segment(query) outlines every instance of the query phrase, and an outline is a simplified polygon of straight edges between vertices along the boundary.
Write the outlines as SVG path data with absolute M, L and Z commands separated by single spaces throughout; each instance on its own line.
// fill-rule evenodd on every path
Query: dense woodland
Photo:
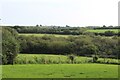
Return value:
M 119 53 L 119 44 L 120 38 L 117 33 L 117 35 L 112 35 L 112 37 L 108 38 L 109 37 L 105 37 L 98 35 L 92 34 L 84 31 L 89 28 L 70 27 L 68 27 L 68 26 L 64 28 L 62 27 L 37 27 L 39 26 L 33 27 L 27 27 L 13 26 L 11 27 L 4 27 L 2 28 L 3 40 L 2 47 L 3 45 L 3 53 L 2 58 L 3 60 L 3 64 L 12 64 L 14 60 L 14 59 L 20 51 L 20 54 L 28 53 L 29 54 L 53 54 L 60 55 L 58 54 L 65 55 L 72 54 L 80 56 L 89 56 L 96 55 L 100 57 L 120 58 Z M 30 36 L 18 35 L 18 33 L 47 33 L 54 34 L 68 34 L 72 35 L 67 38 L 63 37 L 48 36 L 46 35 L 41 37 L 37 36 Z M 74 35 L 78 35 L 79 36 L 74 36 Z M 105 36 L 105 33 L 104 34 Z
M 108 38 L 103 38 L 99 36 L 95 37 L 95 36 L 82 35 L 84 36 L 75 37 L 71 36 L 67 38 L 60 37 L 48 36 L 39 37 L 31 36 L 19 36 L 19 40 L 21 47 L 20 49 L 21 53 L 30 53 L 37 54 L 35 53 L 40 54 L 41 53 L 50 54 L 62 54 L 66 55 L 67 54 L 72 54 L 70 53 L 83 56 L 90 56 L 96 54 L 102 56 L 111 57 L 109 56 L 114 57 L 118 58 L 117 57 L 118 51 L 118 39 L 119 39 L 118 37 Z

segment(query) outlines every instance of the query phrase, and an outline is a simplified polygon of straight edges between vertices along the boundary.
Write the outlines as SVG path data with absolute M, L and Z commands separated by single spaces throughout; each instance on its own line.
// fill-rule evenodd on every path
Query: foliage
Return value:
M 22 33 L 39 33 L 52 34 L 62 34 L 66 35 L 64 34 L 73 35 L 78 35 L 83 33 L 84 30 L 85 32 L 85 28 L 73 27 L 69 27 L 71 26 L 66 25 L 66 27 L 52 26 L 40 26 L 36 25 L 38 26 L 13 26 L 11 27 L 17 30 L 17 32 Z
M 115 34 L 114 31 L 105 31 L 105 36 L 113 36 Z
M 17 55 L 19 52 L 19 42 L 17 40 L 17 32 L 14 30 L 8 27 L 3 27 L 2 30 L 2 49 L 3 47 L 2 52 L 2 63 L 5 64 L 13 64 L 14 59 Z
M 98 35 L 111 36 L 120 34 L 118 32 L 118 29 L 120 29 L 118 26 L 114 27 L 109 26 L 111 27 L 95 27 L 91 28 L 87 27 L 71 27 L 67 25 L 66 26 L 68 27 L 53 26 L 40 26 L 36 25 L 38 26 L 10 26 L 13 28 L 17 30 L 17 32 L 22 33 L 35 33 L 50 34 L 55 34 L 70 35 L 86 35 L 90 34 L 91 36 L 91 34 Z M 111 32 L 108 32 L 109 31 Z M 91 33 L 88 33 L 89 32 Z
M 72 65 L 73 64 L 75 59 L 75 55 L 71 54 L 72 55 L 68 55 L 68 57 L 71 61 Z
M 93 62 L 96 63 L 98 59 L 98 57 L 99 56 L 95 55 L 93 57 Z
M 91 57 L 75 56 L 75 55 L 59 55 L 45 54 L 19 54 L 16 58 L 14 62 L 14 64 L 72 64 L 70 63 L 79 64 L 90 63 L 94 63 L 93 61 L 93 58 Z M 118 60 L 119 59 L 116 59 L 106 58 L 104 62 L 104 58 L 99 58 L 97 57 L 99 56 L 95 56 L 98 58 L 97 61 L 95 63 L 106 64 L 120 64 Z M 71 56 L 72 56 L 73 63 L 70 59 L 71 59 Z M 94 55 L 93 57 L 95 57 Z
M 97 54 L 101 56 L 99 57 L 104 57 L 105 54 L 107 58 L 108 56 L 109 58 L 109 56 L 113 58 L 117 58 L 118 54 L 118 38 L 120 38 L 116 36 L 116 38 L 104 38 L 99 36 L 95 36 L 83 35 L 75 37 L 73 36 L 69 36 L 68 38 L 62 37 L 48 36 L 44 35 L 46 36 L 40 36 L 42 37 L 31 35 L 33 36 L 28 36 L 20 35 L 19 38 L 18 37 L 21 46 L 20 51 L 22 53 L 34 53 L 39 54 L 43 53 L 48 54 L 68 54 L 73 53 L 77 55 L 87 56 L 91 56 Z

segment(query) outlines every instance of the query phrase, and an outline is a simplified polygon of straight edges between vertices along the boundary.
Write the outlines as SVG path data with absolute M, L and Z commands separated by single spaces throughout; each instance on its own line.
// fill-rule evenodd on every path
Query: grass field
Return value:
M 73 36 L 71 35 L 66 35 L 54 34 L 36 34 L 38 33 L 34 34 L 28 34 L 30 33 L 26 34 L 22 33 L 18 35 L 30 36 L 32 35 L 40 37 L 47 35 L 45 36 L 49 36 L 62 37 L 66 37 L 66 38 L 70 36 Z
M 87 30 L 87 32 L 91 32 L 100 33 L 104 33 L 106 31 L 115 31 L 113 32 L 118 33 L 119 30 L 117 29 L 95 29 L 97 30 L 90 29 L 92 30 Z
M 64 55 L 55 55 L 41 54 L 19 54 L 16 59 L 15 62 L 15 64 L 70 64 L 71 62 L 68 57 L 66 54 L 66 56 Z M 74 63 L 77 64 L 88 63 L 92 63 L 93 58 L 91 57 L 87 57 L 75 56 Z M 100 58 L 99 57 L 98 62 L 104 64 L 105 63 L 109 64 L 114 63 L 114 64 L 120 62 L 116 59 L 112 59 L 108 58 L 103 59 L 105 58 Z
M 28 65 L 3 65 L 3 73 L 2 77 L 5 78 L 117 78 L 118 76 L 118 67 L 117 65 L 113 65 L 99 64 L 34 64 L 30 65 L 30 64 Z
M 53 36 L 58 37 L 69 38 L 70 36 L 75 37 L 84 36 L 82 35 L 66 35 L 54 34 L 35 34 L 27 33 L 29 34 L 21 33 L 19 35 L 27 36 L 31 36 L 42 37 L 46 35 L 47 36 Z M 106 36 L 108 37 L 105 36 L 102 36 L 102 38 L 113 38 L 110 36 L 111 37 Z
M 2 68 L 2 77 L 5 78 L 117 78 L 118 76 L 118 65 L 107 64 L 103 64 L 89 63 L 90 62 L 88 61 L 93 59 L 90 57 L 86 57 L 76 56 L 75 59 L 75 63 L 73 64 L 69 64 L 68 56 L 60 55 L 37 54 L 19 54 L 16 59 L 16 64 L 12 65 L 3 65 Z M 116 59 L 111 59 L 107 58 L 105 61 L 107 62 L 108 60 L 112 62 L 118 62 L 118 60 Z M 104 62 L 104 60 L 103 58 L 99 58 L 99 61 Z

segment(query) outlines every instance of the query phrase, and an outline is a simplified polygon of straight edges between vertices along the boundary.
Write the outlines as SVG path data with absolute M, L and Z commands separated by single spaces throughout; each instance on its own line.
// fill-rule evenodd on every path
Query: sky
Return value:
M 104 26 L 102 25 L 111 26 L 109 25 L 117 26 L 118 24 L 118 4 L 119 0 L 0 0 L 0 24 L 5 25 L 22 25 L 33 26 L 37 24 L 45 25 L 52 26 L 50 25 L 63 26 L 67 25 L 72 26 L 78 26 L 82 27 L 87 26 Z

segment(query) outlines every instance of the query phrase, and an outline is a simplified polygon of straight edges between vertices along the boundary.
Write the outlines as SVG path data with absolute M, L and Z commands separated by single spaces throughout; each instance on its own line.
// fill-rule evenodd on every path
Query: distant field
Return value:
M 50 36 L 61 37 L 65 37 L 66 38 L 70 36 L 75 36 L 75 37 L 79 35 L 67 35 L 55 34 L 47 34 L 35 33 L 31 34 L 33 33 L 21 33 L 18 35 L 31 36 L 32 35 L 41 37 L 47 35 L 45 36 Z M 106 31 L 115 31 L 113 32 L 118 33 L 119 30 L 117 29 L 95 29 L 97 30 L 89 29 L 91 30 L 87 30 L 86 32 L 90 32 L 99 33 L 104 33 Z
M 100 33 L 104 33 L 106 31 L 115 31 L 113 32 L 118 33 L 119 30 L 117 29 L 99 29 L 93 30 L 94 29 L 91 30 L 87 30 L 87 32 L 91 32 Z
M 45 36 L 49 36 L 62 37 L 66 37 L 66 38 L 70 36 L 73 36 L 71 35 L 66 35 L 54 34 L 31 34 L 33 33 L 27 34 L 22 33 L 18 35 L 20 35 L 31 36 L 29 35 L 40 36 L 41 37 L 47 35 Z
M 117 65 L 113 65 L 99 64 L 34 64 L 30 65 L 32 64 L 29 64 L 25 65 L 3 65 L 3 73 L 2 77 L 5 78 L 117 78 L 118 76 L 118 67 Z
M 74 37 L 83 36 L 81 35 L 67 35 L 55 34 L 36 34 L 38 33 L 34 34 L 28 33 L 29 34 L 21 33 L 18 35 L 30 36 L 34 36 L 41 37 L 47 35 L 45 36 L 49 36 L 62 37 L 67 38 L 71 36 Z M 108 37 L 102 36 L 102 38 L 111 38 L 113 37 Z

